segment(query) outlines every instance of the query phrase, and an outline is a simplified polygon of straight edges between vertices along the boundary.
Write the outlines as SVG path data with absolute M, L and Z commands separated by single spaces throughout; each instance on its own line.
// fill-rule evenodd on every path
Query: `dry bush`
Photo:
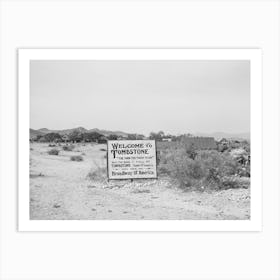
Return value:
M 232 176 L 226 176 L 221 178 L 222 184 L 224 189 L 228 189 L 239 188 L 241 187 L 240 182 L 238 177 Z
M 70 159 L 72 161 L 79 161 L 77 162 L 83 161 L 83 157 L 79 155 L 73 155 L 75 156 L 71 156 Z
M 87 178 L 94 181 L 99 181 L 103 182 L 107 181 L 107 168 L 101 166 L 95 162 L 94 161 L 95 168 L 94 168 L 88 173 Z
M 56 147 L 58 145 L 54 144 L 50 144 L 47 146 L 52 147 Z
M 65 145 L 61 148 L 65 151 L 73 151 L 75 149 L 75 145 Z
M 52 149 L 48 151 L 48 154 L 51 155 L 58 155 L 60 151 L 57 149 Z
M 44 174 L 40 172 L 41 173 L 36 174 L 32 173 L 30 173 L 30 178 L 35 178 L 42 177 L 46 176 Z
M 242 188 L 249 188 L 250 186 L 250 178 L 246 177 L 232 176 L 226 176 L 222 178 L 223 188 L 225 189 Z
M 142 189 L 144 190 L 140 189 L 135 189 L 137 190 L 133 190 L 132 193 L 137 194 L 147 193 L 151 193 L 151 191 L 147 189 Z
M 195 151 L 189 154 L 189 150 L 183 147 L 177 148 L 164 149 L 164 153 L 161 153 L 160 161 L 158 171 L 160 175 L 166 175 L 177 181 L 182 188 L 199 190 L 212 189 L 235 188 L 240 186 L 238 180 L 231 178 L 239 173 L 240 167 L 238 163 L 227 153 L 221 153 L 217 151 Z
M 105 168 L 98 168 L 100 169 L 93 170 L 89 172 L 87 176 L 90 180 L 99 181 L 105 181 L 107 178 L 107 169 Z
M 166 174 L 177 181 L 181 187 L 185 188 L 189 188 L 194 186 L 196 180 L 202 179 L 205 175 L 205 169 L 203 165 L 199 161 L 189 158 L 188 154 L 178 150 L 174 150 L 174 152 L 168 155 L 166 159 L 164 160 L 161 159 L 160 164 L 158 170 L 160 174 Z
M 212 169 L 216 169 L 219 175 L 222 176 L 236 175 L 239 171 L 240 167 L 237 161 L 234 160 L 229 153 L 221 153 L 217 151 L 213 150 L 214 151 L 202 151 L 198 154 L 197 158 L 200 162 L 201 160 L 208 170 Z

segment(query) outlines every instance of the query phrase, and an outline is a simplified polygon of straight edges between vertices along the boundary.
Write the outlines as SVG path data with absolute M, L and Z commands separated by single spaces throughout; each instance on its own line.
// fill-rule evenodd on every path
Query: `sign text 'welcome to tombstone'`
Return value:
M 118 179 L 155 178 L 157 177 L 156 164 L 156 149 L 155 140 L 113 140 L 108 142 L 108 155 L 107 159 L 108 169 L 108 179 Z

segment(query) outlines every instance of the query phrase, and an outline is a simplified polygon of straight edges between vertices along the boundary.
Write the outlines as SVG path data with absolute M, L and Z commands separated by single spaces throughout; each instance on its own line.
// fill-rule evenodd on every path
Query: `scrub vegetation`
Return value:
M 250 219 L 250 143 L 246 141 L 239 141 L 223 139 L 217 142 L 207 140 L 199 142 L 198 147 L 182 138 L 171 141 L 157 140 L 157 165 L 158 179 L 112 180 L 108 181 L 107 174 L 107 145 L 94 142 L 30 142 L 30 218 L 37 220 L 91 219 L 110 220 L 166 219 L 175 220 L 186 219 L 243 220 Z

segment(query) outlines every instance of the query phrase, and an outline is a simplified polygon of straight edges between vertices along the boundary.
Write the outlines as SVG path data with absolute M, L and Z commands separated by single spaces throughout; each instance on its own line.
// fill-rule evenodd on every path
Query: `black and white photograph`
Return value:
M 2 0 L 0 6 L 0 206 L 0 279 L 11 280 L 206 280 L 280 280 L 280 233 L 280 187 L 280 97 L 279 93 L 280 47 L 280 2 L 263 0 L 151 1 L 92 1 L 68 0 L 58 1 Z
M 250 96 L 251 91 L 250 80 L 251 67 L 250 60 L 243 59 L 181 60 L 39 60 L 30 60 L 30 120 L 29 143 L 30 150 L 29 169 L 29 212 L 31 220 L 250 220 L 251 191 Z

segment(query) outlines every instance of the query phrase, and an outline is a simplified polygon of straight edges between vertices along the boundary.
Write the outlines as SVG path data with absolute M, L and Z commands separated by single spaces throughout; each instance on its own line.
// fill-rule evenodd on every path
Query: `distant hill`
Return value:
M 216 132 L 208 134 L 204 133 L 197 133 L 195 134 L 196 136 L 213 137 L 216 139 L 214 140 L 221 140 L 223 138 L 229 139 L 242 140 L 250 140 L 250 134 L 249 132 L 243 133 L 238 133 L 234 134 L 221 132 Z
M 39 130 L 30 129 L 30 138 L 33 138 L 37 136 L 38 135 L 44 135 L 48 133 L 58 133 L 61 135 L 68 135 L 74 131 L 78 131 L 82 133 L 89 132 L 96 132 L 101 134 L 105 136 L 111 135 L 112 134 L 120 136 L 126 136 L 129 134 L 121 131 L 99 130 L 98 128 L 90 129 L 89 130 L 82 127 L 78 127 L 76 128 L 68 129 L 56 130 L 52 130 L 45 128 L 37 129 Z
M 126 133 L 121 131 L 115 131 L 105 130 L 101 130 L 97 128 L 95 128 L 88 131 L 91 132 L 96 132 L 101 134 L 105 136 L 112 135 L 112 134 L 120 136 L 124 136 L 124 137 L 128 135 L 130 133 Z
M 39 131 L 41 130 L 38 130 L 30 129 L 30 138 L 34 138 L 38 136 L 39 135 L 43 135 L 46 133 Z
M 46 128 L 43 128 L 36 130 L 42 133 L 49 133 L 50 130 Z
M 61 135 L 68 135 L 74 131 L 78 131 L 82 133 L 89 132 L 96 132 L 105 136 L 108 136 L 113 134 L 119 136 L 126 137 L 130 134 L 122 131 L 117 131 L 105 130 L 96 128 L 90 129 L 86 129 L 83 127 L 76 127 L 78 128 L 67 129 L 57 130 L 53 130 L 46 128 L 41 128 L 37 130 L 31 129 L 30 130 L 30 138 L 34 138 L 38 135 L 44 135 L 48 133 L 58 133 Z M 243 133 L 233 134 L 221 132 L 215 132 L 213 133 L 198 133 L 194 134 L 195 136 L 208 137 L 213 137 L 216 139 L 214 140 L 219 140 L 223 138 L 229 139 L 242 140 L 250 140 L 250 133 Z

